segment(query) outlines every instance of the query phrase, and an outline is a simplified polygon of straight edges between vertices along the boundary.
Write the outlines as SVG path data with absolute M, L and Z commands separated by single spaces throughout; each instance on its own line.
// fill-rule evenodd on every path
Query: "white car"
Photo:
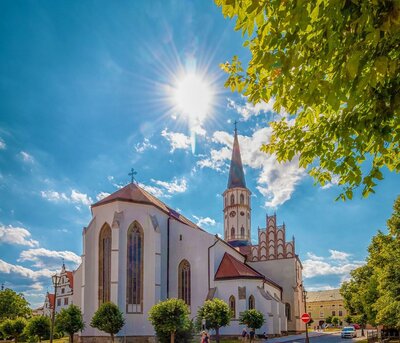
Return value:
M 349 327 L 344 327 L 341 332 L 341 337 L 344 338 L 353 338 L 357 336 L 355 328 L 352 326 L 347 326 Z

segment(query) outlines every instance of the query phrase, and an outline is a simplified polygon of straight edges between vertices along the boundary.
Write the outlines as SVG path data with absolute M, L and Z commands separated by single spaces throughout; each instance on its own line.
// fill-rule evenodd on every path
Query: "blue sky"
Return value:
M 333 201 L 340 192 L 335 185 L 324 188 L 313 186 L 313 180 L 294 163 L 279 166 L 273 158 L 259 152 L 258 147 L 271 135 L 267 122 L 280 116 L 272 111 L 272 103 L 253 106 L 242 97 L 223 88 L 225 76 L 218 66 L 236 54 L 245 62 L 249 58 L 240 33 L 233 31 L 234 23 L 225 19 L 212 1 L 13 1 L 3 0 L 0 6 L 0 282 L 26 294 L 33 307 L 42 303 L 50 283 L 48 276 L 61 266 L 62 257 L 70 269 L 77 266 L 81 252 L 81 230 L 90 220 L 90 204 L 128 182 L 130 168 L 136 168 L 138 182 L 164 201 L 212 233 L 222 233 L 222 200 L 220 194 L 225 191 L 233 129 L 233 121 L 237 120 L 247 185 L 253 193 L 252 230 L 255 240 L 258 226 L 265 227 L 265 215 L 277 213 L 279 223 L 286 222 L 288 239 L 295 234 L 297 252 L 303 262 L 306 286 L 310 289 L 324 289 L 338 286 L 352 268 L 361 264 L 367 254 L 366 249 L 373 234 L 384 227 L 398 192 L 399 176 L 384 171 L 385 178 L 376 189 L 377 193 L 366 200 L 357 195 L 354 200 L 343 203 Z M 169 95 L 183 75 L 194 70 L 204 78 L 215 93 L 212 110 L 207 117 L 193 124 L 173 106 Z M 193 154 L 189 126 L 196 132 L 196 146 Z

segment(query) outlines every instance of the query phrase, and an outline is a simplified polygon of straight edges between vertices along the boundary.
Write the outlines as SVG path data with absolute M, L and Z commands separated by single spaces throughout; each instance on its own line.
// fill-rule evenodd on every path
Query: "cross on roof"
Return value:
M 138 173 L 133 169 L 135 168 L 131 168 L 131 172 L 127 174 L 130 176 L 131 176 L 131 183 L 137 182 L 136 181 L 134 176 Z

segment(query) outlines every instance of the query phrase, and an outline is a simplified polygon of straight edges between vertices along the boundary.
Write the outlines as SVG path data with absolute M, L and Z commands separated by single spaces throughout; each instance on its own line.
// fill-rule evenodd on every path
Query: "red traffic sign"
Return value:
M 305 323 L 306 323 L 310 322 L 311 318 L 309 314 L 305 313 L 301 316 L 301 320 Z

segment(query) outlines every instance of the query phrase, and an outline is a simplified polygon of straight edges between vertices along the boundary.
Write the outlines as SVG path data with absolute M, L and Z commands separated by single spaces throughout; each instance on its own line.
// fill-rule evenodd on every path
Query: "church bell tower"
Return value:
M 250 245 L 251 243 L 251 207 L 250 200 L 251 192 L 247 189 L 243 169 L 237 132 L 236 123 L 235 124 L 235 130 L 231 161 L 227 188 L 223 194 L 224 204 L 224 239 L 232 245 L 236 247 Z

